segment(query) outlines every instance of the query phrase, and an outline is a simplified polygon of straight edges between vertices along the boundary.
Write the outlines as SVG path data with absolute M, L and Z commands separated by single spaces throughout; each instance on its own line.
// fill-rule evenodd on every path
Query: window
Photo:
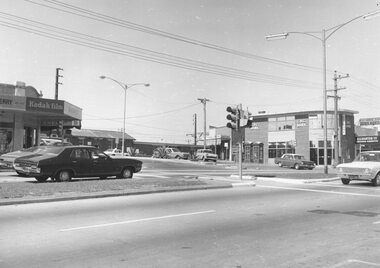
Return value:
M 272 158 L 281 157 L 284 153 L 293 154 L 295 153 L 295 148 L 292 142 L 270 142 L 268 147 L 268 158 Z
M 295 127 L 295 117 L 293 116 L 282 116 L 284 117 L 273 118 L 269 118 L 268 123 L 268 130 L 273 132 L 274 131 L 284 131 L 293 130 Z
M 87 150 L 85 149 L 74 149 L 71 154 L 70 157 L 70 158 L 75 159 L 89 159 L 89 155 Z

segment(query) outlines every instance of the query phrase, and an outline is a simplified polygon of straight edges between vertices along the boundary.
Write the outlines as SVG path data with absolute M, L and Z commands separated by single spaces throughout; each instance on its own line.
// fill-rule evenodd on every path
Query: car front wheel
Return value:
M 133 170 L 130 168 L 124 168 L 121 174 L 121 178 L 132 178 L 133 176 Z
M 380 184 L 380 173 L 379 172 L 373 180 L 372 178 L 372 182 L 371 180 L 373 186 L 379 186 Z
M 342 178 L 341 180 L 343 184 L 348 185 L 350 182 L 350 180 L 348 179 Z
M 279 167 L 282 167 L 283 165 L 280 161 L 278 164 Z
M 72 177 L 72 175 L 70 171 L 66 170 L 63 170 L 59 172 L 58 173 L 55 178 L 56 180 L 56 181 L 60 182 L 71 181 Z

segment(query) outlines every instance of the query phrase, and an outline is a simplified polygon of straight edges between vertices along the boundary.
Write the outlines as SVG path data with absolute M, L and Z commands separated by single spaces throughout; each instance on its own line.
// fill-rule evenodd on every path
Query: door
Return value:
M 108 156 L 106 155 L 102 152 L 97 149 L 92 149 L 88 152 L 90 153 L 92 168 L 92 172 L 94 176 L 109 175 L 107 176 L 114 175 L 115 175 L 115 168 L 112 159 Z
M 90 157 L 88 152 L 87 149 L 83 148 L 76 148 L 78 149 L 73 149 L 70 155 L 70 157 L 71 167 L 74 169 L 76 176 L 81 177 L 86 176 L 90 176 L 92 171 L 92 165 Z

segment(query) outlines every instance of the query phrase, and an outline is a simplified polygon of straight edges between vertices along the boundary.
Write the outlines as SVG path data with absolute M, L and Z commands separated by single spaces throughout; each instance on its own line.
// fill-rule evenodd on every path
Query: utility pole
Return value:
M 338 90 L 342 90 L 346 87 L 338 88 L 338 80 L 349 77 L 349 74 L 344 75 L 346 76 L 337 75 L 337 71 L 334 71 L 334 79 L 333 77 L 334 83 L 334 89 L 332 90 L 327 90 L 335 92 L 333 96 L 328 96 L 328 98 L 334 98 L 334 163 L 334 167 L 338 165 L 340 161 L 339 160 L 339 151 L 340 153 L 339 146 L 339 127 L 338 106 L 338 102 L 341 98 L 341 97 L 337 95 L 338 91 Z
M 199 98 L 197 99 L 203 104 L 204 108 L 204 149 L 206 149 L 206 144 L 207 146 L 206 139 L 206 103 L 211 100 L 204 98 L 203 99 Z
M 194 131 L 194 145 L 197 145 L 197 114 L 195 114 L 193 115 Z
M 64 70 L 61 68 L 56 68 L 56 75 L 55 90 L 55 100 L 58 100 L 58 90 L 59 84 L 63 85 L 61 84 L 63 83 L 59 82 L 59 78 L 62 77 L 63 77 L 59 72 Z

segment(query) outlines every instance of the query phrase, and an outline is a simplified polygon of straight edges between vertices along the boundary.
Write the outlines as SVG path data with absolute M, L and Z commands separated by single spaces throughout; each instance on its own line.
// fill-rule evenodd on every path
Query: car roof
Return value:
M 76 148 L 82 148 L 91 149 L 89 148 L 93 149 L 97 147 L 94 146 L 84 145 L 70 145 L 68 146 L 62 146 L 62 148 L 71 148 L 69 149 Z M 52 147 L 54 146 L 49 146 Z

